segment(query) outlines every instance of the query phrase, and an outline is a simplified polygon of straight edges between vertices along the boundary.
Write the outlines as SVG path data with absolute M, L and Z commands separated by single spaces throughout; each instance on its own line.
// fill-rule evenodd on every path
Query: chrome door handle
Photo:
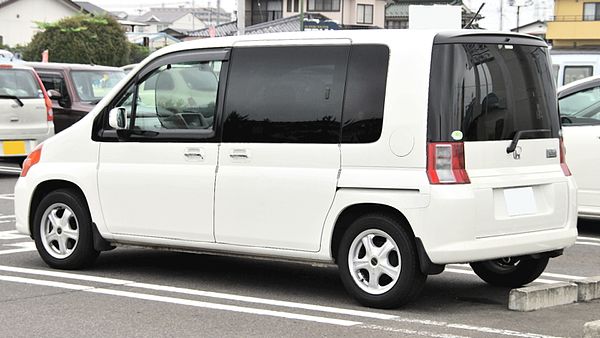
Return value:
M 204 160 L 204 158 L 202 154 L 202 149 L 198 148 L 186 148 L 184 152 L 184 156 L 187 161 L 200 161 Z
M 243 153 L 233 153 L 229 155 L 231 157 L 229 158 L 240 159 L 247 159 L 248 157 L 248 155 Z

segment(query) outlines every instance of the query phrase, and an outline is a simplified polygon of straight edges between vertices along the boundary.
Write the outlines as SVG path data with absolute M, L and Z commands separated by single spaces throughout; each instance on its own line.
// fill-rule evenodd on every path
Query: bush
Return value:
M 119 23 L 111 17 L 105 16 L 76 15 L 53 23 L 38 23 L 38 26 L 44 31 L 36 33 L 31 41 L 24 51 L 23 58 L 30 61 L 41 61 L 41 54 L 46 48 L 49 52 L 49 61 L 54 62 L 93 64 L 113 66 L 121 66 L 129 63 L 130 45 Z
M 132 43 L 130 43 L 130 48 L 129 63 L 132 64 L 141 62 L 144 59 L 150 54 L 149 48 L 138 44 Z

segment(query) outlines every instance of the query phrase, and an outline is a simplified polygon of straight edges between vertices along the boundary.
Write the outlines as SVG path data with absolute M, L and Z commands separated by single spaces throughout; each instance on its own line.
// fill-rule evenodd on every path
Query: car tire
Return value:
M 61 189 L 50 192 L 43 198 L 36 209 L 33 221 L 34 238 L 37 250 L 45 263 L 51 267 L 61 269 L 79 269 L 91 265 L 99 255 L 98 251 L 94 249 L 93 243 L 92 222 L 89 210 L 84 198 L 81 194 L 69 189 Z
M 530 283 L 539 277 L 543 273 L 548 263 L 549 257 L 535 259 L 531 258 L 526 259 L 520 258 L 506 258 L 479 262 L 475 262 L 470 264 L 475 273 L 483 280 L 488 283 L 495 286 L 516 288 Z
M 412 301 L 418 297 L 424 286 L 427 276 L 421 272 L 413 236 L 406 230 L 396 218 L 381 214 L 368 214 L 358 218 L 352 223 L 344 234 L 341 240 L 337 258 L 341 280 L 348 293 L 364 306 L 386 309 L 398 307 Z M 371 281 L 371 276 L 378 276 L 376 280 Z

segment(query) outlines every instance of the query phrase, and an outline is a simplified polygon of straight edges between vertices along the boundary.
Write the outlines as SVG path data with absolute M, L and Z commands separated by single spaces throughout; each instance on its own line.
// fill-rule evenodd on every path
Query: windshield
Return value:
M 518 130 L 550 130 L 551 132 L 528 133 L 522 138 L 557 138 L 559 129 L 558 115 L 553 76 L 550 68 L 547 48 L 521 45 L 475 44 L 440 44 L 433 47 L 429 102 L 428 135 L 430 141 L 487 141 L 512 139 Z
M 72 71 L 71 74 L 72 79 L 79 97 L 82 101 L 96 102 L 103 98 L 125 75 L 123 71 Z
M 33 98 L 42 98 L 43 94 L 41 90 L 38 82 L 34 77 L 32 71 L 23 69 L 0 69 L 0 95 L 15 96 L 22 99 Z

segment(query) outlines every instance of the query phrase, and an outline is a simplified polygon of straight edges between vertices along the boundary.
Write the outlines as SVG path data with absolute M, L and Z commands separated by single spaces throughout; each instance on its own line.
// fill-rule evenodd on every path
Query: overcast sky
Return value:
M 182 6 L 191 7 L 193 2 L 196 7 L 202 7 L 207 6 L 216 7 L 216 0 L 139 0 L 87 0 L 105 9 L 112 11 L 121 10 L 132 14 L 136 14 L 141 11 L 142 13 L 150 7 L 171 7 Z M 488 29 L 496 30 L 500 30 L 500 3 L 503 1 L 502 12 L 502 27 L 504 31 L 516 27 L 516 7 L 507 5 L 510 0 L 462 0 L 475 12 L 483 2 L 487 2 L 481 12 L 485 19 L 480 22 L 481 26 Z M 526 7 L 522 7 L 520 13 L 520 25 L 522 25 L 540 19 L 548 18 L 552 13 L 553 0 L 533 0 L 531 5 Z M 235 10 L 237 5 L 236 0 L 221 0 L 221 7 L 225 10 L 231 12 Z

